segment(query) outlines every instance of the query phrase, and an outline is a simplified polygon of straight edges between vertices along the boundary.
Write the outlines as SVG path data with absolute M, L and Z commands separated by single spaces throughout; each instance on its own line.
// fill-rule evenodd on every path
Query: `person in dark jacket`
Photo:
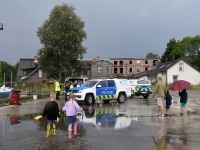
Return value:
M 69 90 L 70 86 L 70 82 L 67 78 L 65 81 L 65 100 L 67 100 L 67 94 Z
M 170 105 L 172 104 L 172 96 L 170 95 L 169 90 L 167 90 L 165 98 L 166 102 L 166 116 L 168 116 L 168 112 L 171 117 L 172 113 L 171 115 Z
M 58 122 L 57 123 L 57 118 L 60 118 L 59 109 L 58 103 L 54 100 L 56 100 L 56 93 L 54 92 L 53 91 L 50 95 L 50 101 L 47 102 L 44 108 L 43 113 L 43 117 L 46 117 L 48 123 L 47 126 L 47 131 L 46 136 L 48 137 L 50 134 L 51 124 L 52 126 L 52 131 L 53 135 L 56 135 L 56 125 Z
M 181 91 L 179 91 L 180 100 L 181 114 L 182 116 L 184 112 L 184 108 L 186 110 L 189 115 L 190 111 L 186 108 L 187 98 L 188 100 L 188 95 L 186 89 L 185 89 Z

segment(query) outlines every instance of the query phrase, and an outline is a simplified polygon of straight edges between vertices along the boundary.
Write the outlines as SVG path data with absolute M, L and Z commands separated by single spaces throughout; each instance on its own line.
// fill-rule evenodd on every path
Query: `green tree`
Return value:
M 47 72 L 49 78 L 61 79 L 62 80 L 67 76 L 75 75 L 79 73 L 81 64 L 79 60 L 83 58 L 83 56 L 86 52 L 86 48 L 82 46 L 83 39 L 86 39 L 86 33 L 84 30 L 84 22 L 75 14 L 73 6 L 64 3 L 59 6 L 55 6 L 51 12 L 49 18 L 44 22 L 42 26 L 38 28 L 37 34 L 43 46 L 38 52 L 39 59 L 39 63 L 44 71 Z
M 187 62 L 196 69 L 200 71 L 200 36 L 198 35 L 194 37 L 185 37 L 181 40 L 180 41 L 176 41 L 174 38 L 169 41 L 169 43 L 167 43 L 167 47 L 164 53 L 161 58 L 161 59 L 162 62 L 166 61 L 170 61 L 174 59 L 178 59 L 180 58 L 186 61 Z
M 178 43 L 180 48 L 181 48 L 184 53 L 184 55 L 190 57 L 194 58 L 195 57 L 199 57 L 200 49 L 200 37 L 199 35 L 194 37 L 189 37 L 189 36 L 182 39 L 183 40 Z
M 175 58 L 174 54 L 175 54 L 176 54 L 176 58 L 179 58 L 178 54 L 179 55 L 180 55 L 178 50 L 179 49 L 175 47 L 177 46 L 177 40 L 176 42 L 175 38 L 173 38 L 171 39 L 170 40 L 168 44 L 167 42 L 167 46 L 164 53 L 161 57 L 161 62 L 170 61 L 174 59 L 175 59 Z M 177 52 L 172 53 L 175 48 L 176 48 L 176 51 Z
M 183 40 L 178 43 L 180 48 L 180 50 L 181 48 L 184 54 L 183 59 L 185 60 L 192 66 L 199 71 L 200 71 L 200 36 L 198 35 L 194 37 L 188 37 L 190 36 L 183 38 Z
M 149 53 L 147 53 L 146 58 L 152 59 L 159 58 L 161 57 L 159 55 L 152 52 Z
M 10 86 L 10 83 L 11 81 L 14 82 L 16 81 L 17 72 L 18 64 L 17 64 L 13 66 L 4 61 L 0 61 L 0 86 L 4 84 L 5 81 L 5 84 L 9 84 L 5 86 Z M 12 76 L 12 80 L 11 78 Z

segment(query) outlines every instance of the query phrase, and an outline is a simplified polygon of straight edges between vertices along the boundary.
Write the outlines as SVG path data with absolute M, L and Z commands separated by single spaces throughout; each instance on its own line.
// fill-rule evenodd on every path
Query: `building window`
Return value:
M 132 61 L 129 61 L 129 64 L 132 64 Z
M 158 60 L 153 60 L 153 66 L 157 66 Z
M 114 73 L 117 73 L 118 71 L 118 69 L 116 68 L 114 68 Z
M 24 69 L 23 71 L 23 75 L 26 75 L 26 71 Z
M 123 61 L 120 61 L 120 65 L 123 65 Z
M 114 65 L 117 65 L 117 61 L 114 61 Z
M 140 72 L 140 68 L 137 68 L 137 72 Z
M 148 71 L 148 69 L 149 68 L 145 67 L 145 71 Z
M 173 75 L 173 82 L 177 81 L 178 79 L 178 75 Z
M 129 73 L 132 73 L 132 68 L 129 68 Z
M 102 73 L 102 69 L 103 67 L 102 66 L 98 66 L 97 68 L 97 72 L 100 73 Z
M 184 64 L 183 63 L 179 63 L 179 71 L 184 71 Z
M 123 68 L 120 68 L 120 73 L 123 73 Z
M 140 60 L 135 61 L 137 62 L 137 65 L 140 65 Z
M 145 60 L 145 64 L 148 64 L 148 60 Z

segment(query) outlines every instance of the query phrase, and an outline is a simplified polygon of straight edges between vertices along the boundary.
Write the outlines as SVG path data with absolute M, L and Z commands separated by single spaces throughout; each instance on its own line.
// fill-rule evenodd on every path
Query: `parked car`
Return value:
M 148 98 L 151 93 L 152 95 L 152 86 L 149 80 L 144 80 L 133 79 L 129 80 L 129 81 L 131 85 L 132 95 L 139 96 L 143 96 L 144 99 L 147 99 Z

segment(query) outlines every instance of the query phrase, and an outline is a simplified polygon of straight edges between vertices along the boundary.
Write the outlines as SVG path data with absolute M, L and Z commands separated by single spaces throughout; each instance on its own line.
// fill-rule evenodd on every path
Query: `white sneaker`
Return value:
M 157 118 L 159 115 L 157 112 L 156 114 Z

